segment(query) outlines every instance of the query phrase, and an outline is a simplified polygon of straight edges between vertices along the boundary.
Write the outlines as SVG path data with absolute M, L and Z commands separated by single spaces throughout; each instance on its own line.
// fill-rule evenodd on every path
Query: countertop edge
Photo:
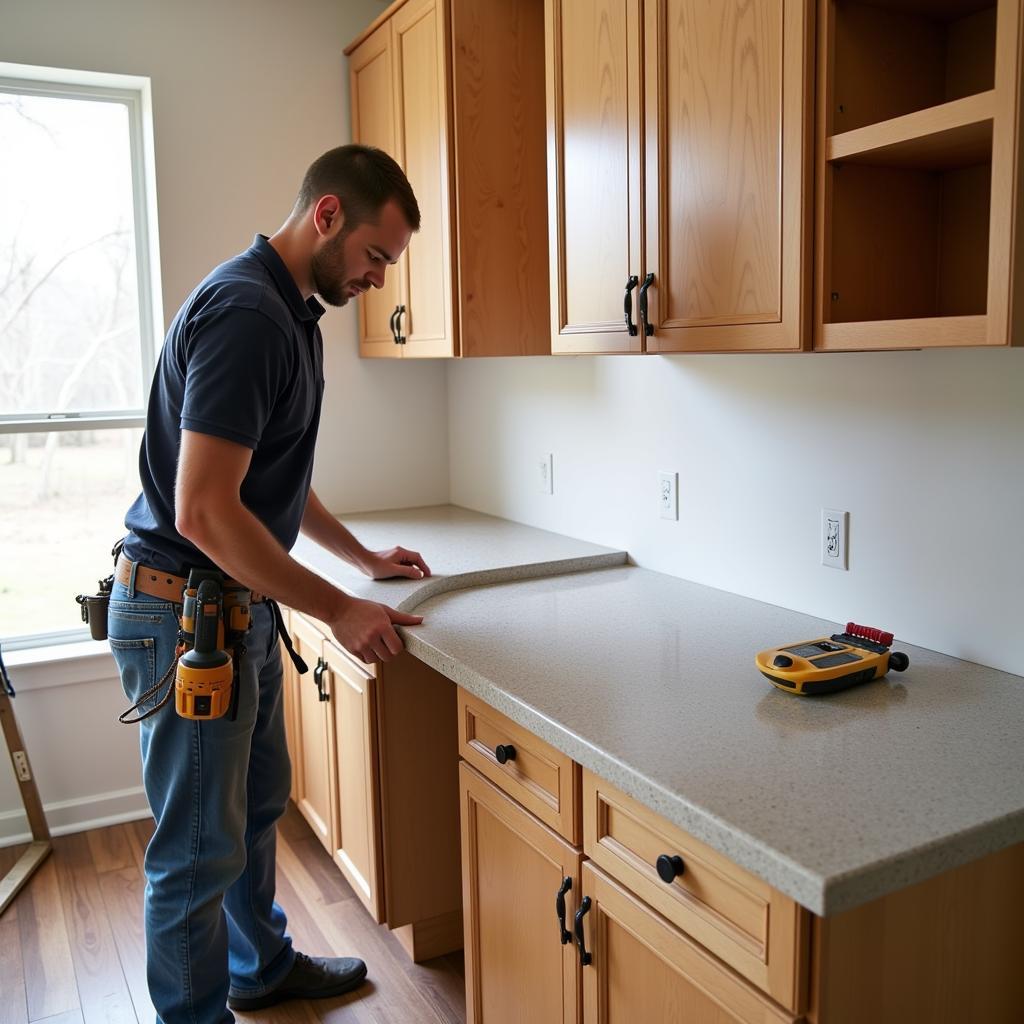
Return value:
M 588 769 L 593 771 L 812 912 L 822 917 L 841 913 L 969 863 L 1012 845 L 1024 830 L 1024 812 L 1005 817 L 829 879 L 807 870 L 789 857 L 734 827 L 704 808 L 670 792 L 515 697 L 496 682 L 480 674 L 419 637 L 414 631 L 402 630 L 408 652 Z

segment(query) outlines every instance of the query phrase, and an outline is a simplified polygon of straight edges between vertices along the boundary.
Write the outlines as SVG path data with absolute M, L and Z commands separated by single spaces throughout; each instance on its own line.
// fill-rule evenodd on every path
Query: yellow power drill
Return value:
M 184 596 L 182 622 L 182 631 L 193 645 L 179 656 L 175 680 L 175 702 L 177 713 L 184 718 L 201 720 L 221 717 L 229 710 L 232 700 L 234 668 L 232 657 L 224 648 L 223 599 L 220 574 L 212 571 L 192 570 Z

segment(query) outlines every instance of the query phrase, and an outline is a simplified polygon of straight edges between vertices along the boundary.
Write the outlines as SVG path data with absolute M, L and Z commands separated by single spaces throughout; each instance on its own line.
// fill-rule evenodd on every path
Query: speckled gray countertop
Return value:
M 654 572 L 627 567 L 441 595 L 418 606 L 424 625 L 404 631 L 409 651 L 538 735 L 819 915 L 838 913 L 1024 839 L 1024 678 L 897 643 L 911 661 L 908 671 L 825 698 L 797 698 L 773 688 L 755 669 L 754 654 L 765 648 L 831 634 L 842 626 Z
M 423 625 L 402 631 L 411 653 L 817 914 L 836 914 L 1024 839 L 1024 678 L 899 643 L 912 662 L 908 671 L 825 698 L 798 698 L 773 688 L 753 666 L 757 650 L 833 633 L 841 625 L 624 564 L 625 554 L 453 507 L 344 516 L 344 523 L 370 548 L 400 544 L 419 549 L 438 576 L 420 581 L 371 582 L 312 544 L 295 550 L 296 556 L 353 593 L 425 615 Z
M 399 579 L 372 581 L 337 556 L 302 536 L 290 552 L 295 559 L 354 596 L 382 602 L 401 610 L 408 610 L 439 593 L 497 582 L 528 579 L 626 564 L 626 552 L 600 546 L 522 524 L 448 505 L 345 515 L 340 519 L 362 544 L 371 550 L 384 550 L 398 545 L 420 552 L 433 574 L 421 580 Z

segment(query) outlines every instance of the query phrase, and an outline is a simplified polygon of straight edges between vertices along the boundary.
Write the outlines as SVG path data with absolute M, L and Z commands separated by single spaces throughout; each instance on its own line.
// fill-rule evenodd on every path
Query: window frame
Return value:
M 54 410 L 25 413 L 0 413 L 0 435 L 134 428 L 144 428 L 147 402 L 164 329 L 160 273 L 154 133 L 151 83 L 149 77 L 43 67 L 0 62 L 0 93 L 118 103 L 127 107 L 131 164 L 142 383 L 142 402 L 139 408 L 62 412 Z M 4 638 L 4 649 L 15 650 L 78 642 L 90 636 L 87 627 Z

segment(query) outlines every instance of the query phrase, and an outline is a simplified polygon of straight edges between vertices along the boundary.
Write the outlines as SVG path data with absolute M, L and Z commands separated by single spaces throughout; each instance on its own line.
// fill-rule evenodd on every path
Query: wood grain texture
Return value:
M 19 928 L 16 915 L 13 911 L 4 914 L 0 919 L 0 1024 L 27 1024 L 28 1014 Z
M 692 1024 L 796 1024 L 797 1020 L 731 971 L 587 861 L 583 868 L 583 891 L 594 903 L 585 920 L 585 934 L 594 962 L 583 971 L 584 1019 L 590 1024 L 633 1024 L 638 1021 L 685 1021 Z
M 451 0 L 454 160 L 457 206 L 459 332 L 462 357 L 498 355 L 536 355 L 550 352 L 546 200 L 544 25 L 543 0 Z
M 396 111 L 393 87 L 393 53 L 391 25 L 385 22 L 350 53 L 349 68 L 353 142 L 376 147 L 391 155 L 396 156 Z M 384 285 L 381 289 L 371 289 L 359 297 L 360 335 L 360 354 L 365 357 L 398 358 L 402 353 L 401 347 L 395 343 L 389 324 L 391 316 L 403 299 L 403 263 L 387 270 Z
M 331 713 L 333 717 L 333 758 L 337 766 L 334 815 L 336 830 L 332 852 L 335 863 L 375 921 L 383 921 L 382 863 L 380 813 L 379 760 L 377 744 L 377 681 L 373 673 L 359 666 L 335 644 L 325 640 L 324 651 L 331 675 Z
M 146 985 L 143 916 L 144 879 L 135 855 L 151 834 L 151 822 L 144 821 L 57 839 L 54 854 L 0 920 L 0 1024 L 126 1022 L 149 1024 L 155 1016 Z M 412 963 L 394 936 L 371 920 L 293 804 L 279 826 L 277 901 L 285 909 L 297 948 L 315 955 L 359 955 L 368 961 L 371 983 L 337 1000 L 285 1002 L 271 1012 L 272 1019 L 283 1024 L 464 1024 L 464 977 L 461 955 L 451 955 L 420 965 Z M 269 1018 L 265 1014 L 238 1014 L 238 1021 L 256 1024 Z M 20 850 L 0 850 L 0 866 Z
M 55 857 L 49 857 L 18 896 L 18 917 L 29 1019 L 35 1020 L 78 1009 L 79 1001 L 70 941 L 65 916 Z
M 79 1006 L 86 1021 L 102 1021 L 106 1024 L 135 1024 L 136 1014 L 120 961 L 94 861 L 88 836 L 79 833 L 59 838 L 55 844 L 59 856 L 54 857 L 61 894 L 75 977 Z
M 400 261 L 403 275 L 403 303 L 407 309 L 400 322 L 406 341 L 402 348 L 402 358 L 450 357 L 459 353 L 453 316 L 453 255 L 451 223 L 451 185 L 450 181 L 447 0 L 409 0 L 391 18 L 393 90 L 396 102 L 396 156 L 415 192 L 421 213 L 421 226 Z
M 788 1009 L 801 1013 L 806 998 L 808 913 L 784 895 L 587 770 L 583 776 L 584 851 L 595 863 L 654 909 Z M 667 885 L 655 871 L 659 856 L 680 856 L 684 871 Z
M 512 1024 L 519 1021 L 576 1024 L 579 1006 L 578 979 L 575 948 L 560 942 L 553 900 L 565 877 L 572 878 L 572 887 L 566 895 L 567 924 L 579 905 L 581 852 L 554 833 L 465 762 L 459 767 L 462 796 L 462 843 L 467 989 L 467 1021 L 471 1024 Z
M 811 110 L 814 17 L 807 0 L 764 0 L 758 3 L 703 4 L 692 0 L 661 0 L 646 6 L 646 270 L 656 275 L 649 294 L 654 335 L 646 340 L 648 351 L 800 350 L 809 343 L 810 290 L 808 254 L 811 235 Z
M 381 763 L 381 812 L 385 878 L 386 920 L 392 928 L 445 915 L 461 909 L 461 879 L 459 863 L 458 739 L 455 684 L 406 652 L 383 667 L 378 692 L 378 739 Z
M 630 276 L 642 273 L 642 182 L 640 177 L 642 136 L 640 37 L 640 4 L 635 0 L 547 0 L 548 96 L 548 167 L 552 337 L 552 353 L 643 352 L 643 338 L 627 334 L 623 313 L 624 289 Z
M 770 321 L 780 319 L 781 266 L 779 185 L 782 172 L 782 3 L 704 5 L 690 0 L 667 2 L 659 49 L 665 71 L 662 129 L 668 140 L 660 189 L 662 226 L 659 325 Z
M 1016 1024 L 1024 1004 L 1024 931 L 1020 926 L 1020 912 L 1024 904 L 1024 843 L 842 914 L 814 921 L 814 973 L 817 978 L 809 1019 L 814 1024 L 894 1024 L 917 1020 L 938 1024 Z

